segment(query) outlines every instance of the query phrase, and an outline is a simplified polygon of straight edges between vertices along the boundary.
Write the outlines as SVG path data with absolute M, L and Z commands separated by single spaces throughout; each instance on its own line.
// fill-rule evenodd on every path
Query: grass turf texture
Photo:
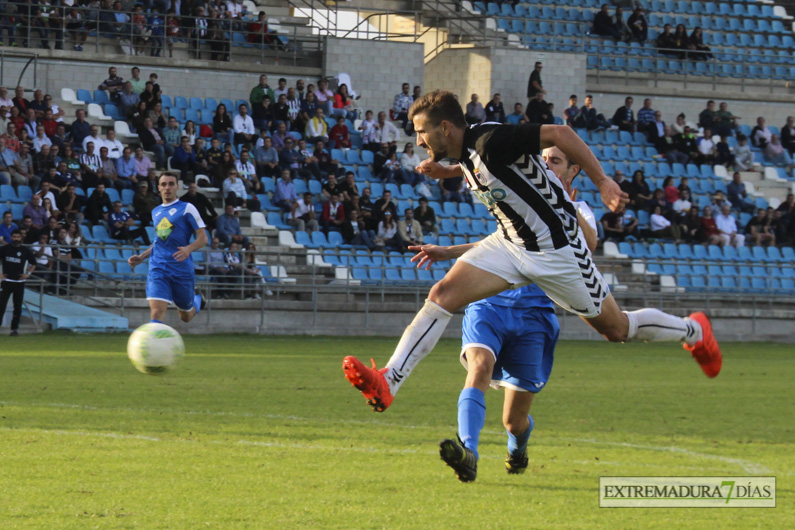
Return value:
M 790 345 L 724 344 L 724 370 L 716 380 L 708 380 L 680 346 L 564 342 L 559 345 L 551 381 L 532 406 L 536 427 L 529 445 L 530 467 L 525 475 L 509 476 L 504 472 L 505 435 L 500 424 L 502 393 L 489 391 L 477 482 L 461 485 L 438 457 L 438 441 L 455 434 L 456 400 L 465 375 L 457 359 L 458 341 L 443 341 L 412 376 L 388 411 L 375 415 L 343 377 L 340 365 L 343 355 L 375 356 L 380 366 L 387 360 L 396 339 L 266 338 L 251 336 L 186 336 L 186 357 L 177 371 L 160 377 L 137 373 L 125 356 L 126 335 L 48 335 L 0 338 L 0 525 L 4 528 L 270 528 L 483 528 L 488 527 L 603 528 L 791 528 L 795 453 L 792 416 L 794 351 Z M 778 507 L 774 509 L 598 509 L 598 477 L 617 475 L 777 475 Z

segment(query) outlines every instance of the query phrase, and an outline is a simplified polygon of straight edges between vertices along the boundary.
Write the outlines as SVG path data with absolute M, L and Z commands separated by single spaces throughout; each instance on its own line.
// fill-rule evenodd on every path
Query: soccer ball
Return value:
M 159 374 L 173 369 L 184 355 L 184 341 L 178 332 L 168 325 L 157 323 L 147 323 L 136 329 L 130 336 L 127 347 L 127 355 L 136 369 L 143 373 L 152 374 Z

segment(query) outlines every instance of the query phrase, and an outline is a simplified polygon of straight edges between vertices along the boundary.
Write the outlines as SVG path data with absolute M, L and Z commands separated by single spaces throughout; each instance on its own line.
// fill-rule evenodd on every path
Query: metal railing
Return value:
M 36 40 L 42 48 L 64 49 L 72 45 L 78 53 L 86 46 L 93 47 L 96 54 L 110 46 L 118 50 L 118 54 L 131 55 L 148 55 L 152 57 L 170 57 L 176 44 L 187 43 L 189 56 L 197 59 L 203 56 L 217 61 L 258 60 L 262 63 L 268 58 L 295 65 L 302 59 L 313 58 L 318 60 L 323 44 L 320 36 L 300 32 L 304 25 L 279 22 L 278 31 L 254 32 L 249 30 L 251 24 L 257 22 L 256 18 L 237 19 L 171 15 L 96 9 L 87 7 L 52 8 L 47 17 L 26 17 L 19 13 L 0 14 L 3 18 L 14 17 L 15 44 L 31 48 Z M 196 32 L 196 21 L 200 18 L 208 24 L 200 31 Z M 79 12 L 82 18 L 78 20 L 69 18 L 68 14 L 73 11 Z

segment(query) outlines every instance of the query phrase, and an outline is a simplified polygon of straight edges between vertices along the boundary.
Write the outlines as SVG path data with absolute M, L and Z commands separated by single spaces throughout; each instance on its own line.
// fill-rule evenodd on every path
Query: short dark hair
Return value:
M 430 126 L 437 126 L 444 120 L 449 121 L 455 126 L 461 128 L 466 128 L 467 124 L 464 113 L 458 100 L 455 95 L 451 92 L 443 90 L 436 90 L 422 96 L 413 103 L 409 110 L 408 118 L 412 120 L 415 115 L 425 113 Z
M 178 178 L 176 174 L 169 172 L 162 172 L 157 178 L 157 182 L 158 186 L 160 184 L 160 180 L 164 177 L 171 177 L 175 179 L 178 183 Z
M 20 235 L 22 234 L 21 230 L 17 228 L 17 229 L 12 230 L 11 233 L 12 237 L 14 235 Z

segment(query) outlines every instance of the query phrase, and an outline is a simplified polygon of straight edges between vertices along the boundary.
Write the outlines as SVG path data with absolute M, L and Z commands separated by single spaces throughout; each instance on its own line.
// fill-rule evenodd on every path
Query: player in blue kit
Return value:
M 156 237 L 152 246 L 144 252 L 130 257 L 128 262 L 132 268 L 149 258 L 149 268 L 147 280 L 146 294 L 150 309 L 151 322 L 162 323 L 169 303 L 176 304 L 181 321 L 188 322 L 193 319 L 203 307 L 204 303 L 203 297 L 194 293 L 195 275 L 191 253 L 207 245 L 206 227 L 194 205 L 179 200 L 177 196 L 178 183 L 176 175 L 165 172 L 158 179 L 158 187 L 163 203 L 152 211 L 153 224 L 156 231 Z M 197 238 L 191 244 L 190 239 L 194 234 Z
M 448 438 L 440 443 L 440 456 L 455 472 L 461 482 L 470 482 L 476 479 L 479 436 L 485 421 L 485 392 L 489 386 L 504 389 L 503 423 L 508 433 L 508 456 L 505 463 L 508 474 L 523 473 L 529 464 L 526 449 L 534 424 L 529 412 L 535 394 L 544 388 L 550 376 L 559 327 L 552 302 L 538 286 L 533 284 L 504 292 L 468 305 L 463 322 L 461 361 L 468 370 L 466 381 L 458 401 L 459 442 Z M 559 179 L 567 193 L 572 195 L 572 183 L 581 168 L 557 148 L 553 147 L 544 151 L 543 158 Z M 428 268 L 433 262 L 458 258 L 478 243 L 446 247 L 427 245 L 408 248 L 419 252 L 414 259 L 420 267 Z M 597 244 L 595 219 L 587 204 L 576 202 L 578 220 L 589 248 L 593 250 Z M 431 171 L 443 169 L 434 167 Z

